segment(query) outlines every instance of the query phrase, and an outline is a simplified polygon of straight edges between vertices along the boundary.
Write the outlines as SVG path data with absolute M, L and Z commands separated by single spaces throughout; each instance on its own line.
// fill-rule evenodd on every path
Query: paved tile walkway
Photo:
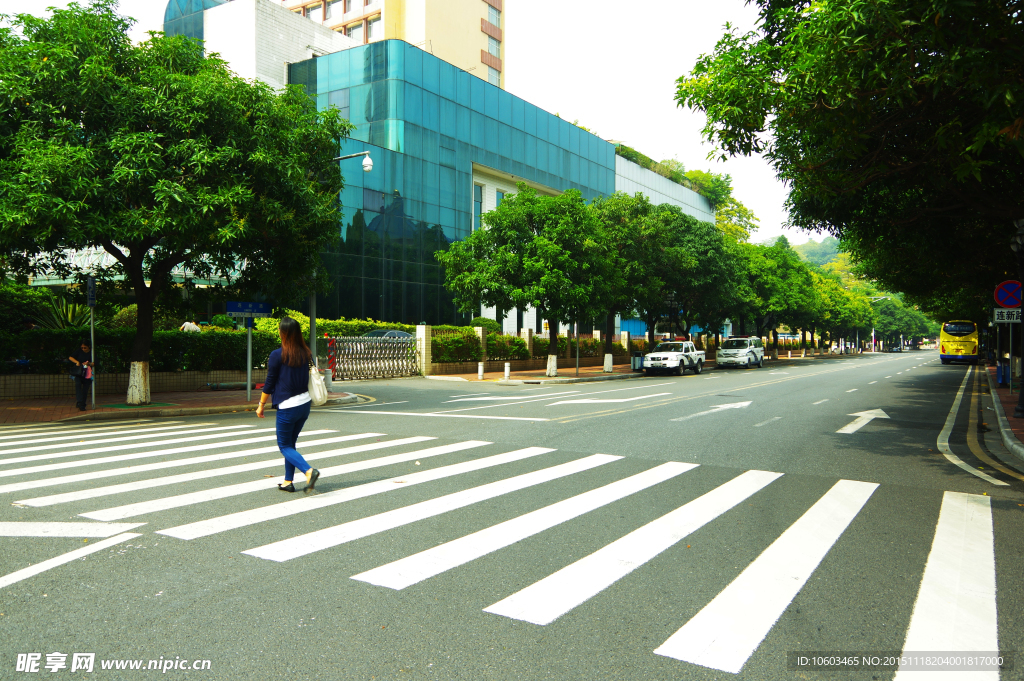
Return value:
M 993 386 L 996 386 L 994 394 L 998 396 L 1005 415 L 1014 435 L 1021 441 L 1024 442 L 1024 418 L 1015 418 L 1013 415 L 1019 399 L 1019 395 L 1016 389 L 1011 395 L 1008 387 L 1004 388 L 999 388 L 996 382 L 996 367 L 986 367 L 991 377 Z

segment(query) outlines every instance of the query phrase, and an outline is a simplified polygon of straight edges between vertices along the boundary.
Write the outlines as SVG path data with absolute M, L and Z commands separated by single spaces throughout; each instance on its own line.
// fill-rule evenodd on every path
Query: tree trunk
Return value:
M 613 310 L 608 312 L 604 332 L 604 350 L 605 354 L 612 354 L 613 351 L 615 316 L 615 311 Z
M 127 404 L 136 405 L 145 405 L 151 403 L 151 396 L 149 370 L 149 360 L 153 334 L 153 323 L 155 291 L 143 283 L 135 288 L 137 311 L 137 324 L 130 357 L 131 362 L 128 389 L 126 399 Z
M 777 360 L 779 356 L 779 349 L 778 332 L 777 328 L 773 328 L 770 332 L 773 340 L 773 344 L 772 359 Z
M 652 315 L 647 320 L 648 324 L 647 333 L 647 340 L 648 346 L 653 348 L 654 344 L 656 317 Z
M 548 360 L 546 376 L 551 377 L 557 376 L 558 346 L 558 322 L 549 318 L 549 337 Z

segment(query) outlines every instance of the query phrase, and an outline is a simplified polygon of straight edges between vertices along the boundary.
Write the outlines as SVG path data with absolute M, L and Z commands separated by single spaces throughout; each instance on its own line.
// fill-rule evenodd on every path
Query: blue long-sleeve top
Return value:
M 309 378 L 309 367 L 305 364 L 295 367 L 289 366 L 283 362 L 281 356 L 282 351 L 279 347 L 269 354 L 267 376 L 261 392 L 271 395 L 271 400 L 274 408 L 289 398 L 308 392 Z

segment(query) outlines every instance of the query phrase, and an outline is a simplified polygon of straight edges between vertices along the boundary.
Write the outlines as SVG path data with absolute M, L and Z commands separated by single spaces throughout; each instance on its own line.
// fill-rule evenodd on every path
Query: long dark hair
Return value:
M 282 343 L 282 360 L 287 366 L 296 367 L 309 364 L 311 360 L 311 352 L 303 338 L 299 323 L 291 317 L 285 316 L 279 321 L 279 327 Z

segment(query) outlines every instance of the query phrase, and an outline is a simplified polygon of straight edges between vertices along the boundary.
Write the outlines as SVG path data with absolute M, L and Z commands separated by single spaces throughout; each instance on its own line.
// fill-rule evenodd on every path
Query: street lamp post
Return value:
M 317 340 L 316 317 L 316 295 L 315 291 L 310 296 L 309 306 L 310 312 L 310 348 L 314 364 L 317 364 Z M 356 152 L 357 153 L 340 156 L 332 159 L 333 162 L 364 156 L 362 167 L 365 172 L 370 172 L 374 166 L 369 151 Z

